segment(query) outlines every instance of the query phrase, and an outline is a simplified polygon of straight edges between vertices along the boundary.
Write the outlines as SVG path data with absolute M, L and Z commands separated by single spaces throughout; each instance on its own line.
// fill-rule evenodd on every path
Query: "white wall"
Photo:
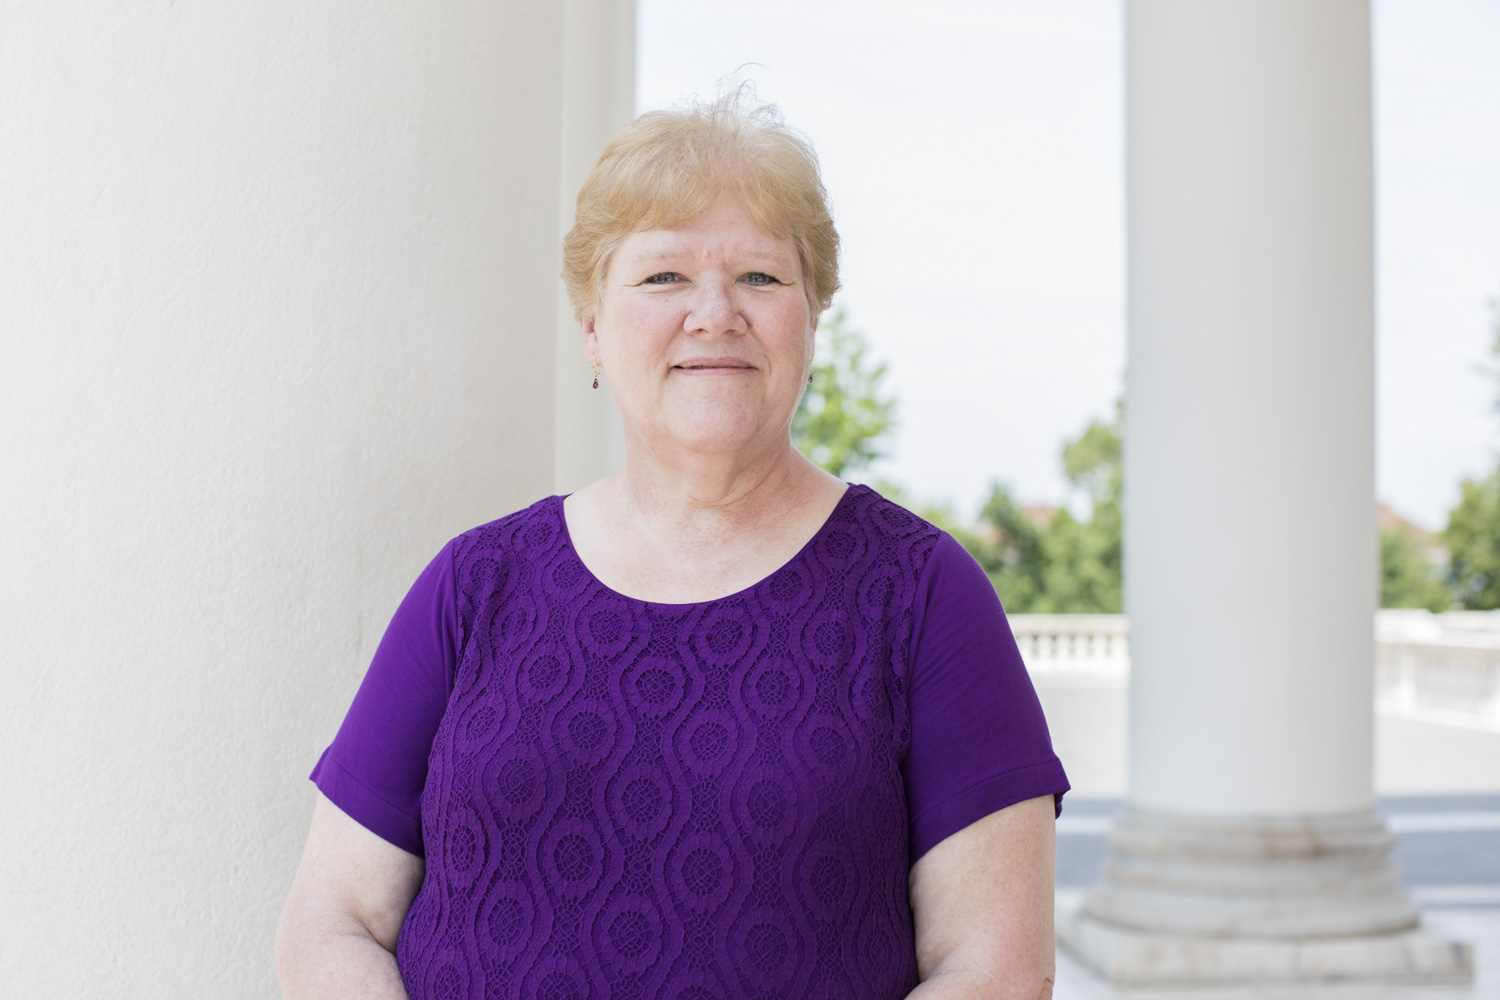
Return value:
M 10 997 L 273 997 L 272 927 L 301 846 L 314 792 L 304 777 L 337 725 L 396 601 L 446 538 L 552 489 L 562 7 L 542 2 L 318 5 L 275 0 L 75 3 L 7 3 L 0 11 L 0 587 L 4 696 L 0 703 L 0 990 Z
M 563 56 L 562 117 L 563 122 L 558 211 L 559 238 L 573 226 L 577 193 L 610 139 L 635 116 L 636 12 L 634 0 L 564 0 L 565 42 Z M 555 410 L 557 440 L 554 489 L 569 494 L 623 463 L 624 439 L 620 416 L 609 391 L 607 374 L 601 378 L 601 390 L 593 391 L 590 369 L 583 357 L 581 330 L 564 291 L 558 296 Z

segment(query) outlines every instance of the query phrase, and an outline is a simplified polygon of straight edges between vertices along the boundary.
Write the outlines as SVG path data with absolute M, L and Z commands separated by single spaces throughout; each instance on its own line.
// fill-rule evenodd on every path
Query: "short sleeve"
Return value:
M 1025 800 L 1052 793 L 1059 813 L 1063 794 L 1069 787 L 1061 762 L 1053 752 L 1045 718 L 994 588 L 977 562 L 946 532 L 932 552 L 918 585 L 908 675 L 910 745 L 902 766 L 909 810 L 910 856 L 913 863 L 937 843 L 990 813 Z
M 452 541 L 424 569 L 396 611 L 336 737 L 320 758 L 310 777 L 327 798 L 362 825 L 395 846 L 423 857 L 420 805 L 432 743 L 447 704 L 458 662 L 459 633 Z

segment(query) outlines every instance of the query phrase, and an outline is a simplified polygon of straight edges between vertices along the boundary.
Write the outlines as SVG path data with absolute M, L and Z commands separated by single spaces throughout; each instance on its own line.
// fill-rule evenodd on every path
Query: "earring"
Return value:
M 809 374 L 808 380 L 808 384 L 812 384 L 814 379 L 812 374 Z
M 593 372 L 594 377 L 593 379 L 592 388 L 597 390 L 600 386 L 599 381 L 599 368 L 591 363 L 591 369 Z

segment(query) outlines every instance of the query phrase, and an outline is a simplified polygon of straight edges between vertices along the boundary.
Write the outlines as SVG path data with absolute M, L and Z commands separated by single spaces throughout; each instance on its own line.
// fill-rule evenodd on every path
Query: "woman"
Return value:
M 608 381 L 623 416 L 628 456 L 623 468 L 567 498 L 553 497 L 454 539 L 425 570 L 395 616 L 342 729 L 312 774 L 321 791 L 306 851 L 278 930 L 278 960 L 287 996 L 477 997 L 1039 997 L 1051 993 L 1053 817 L 1067 784 L 992 587 L 954 539 L 863 486 L 846 486 L 792 448 L 788 427 L 811 368 L 816 322 L 837 288 L 837 241 L 813 151 L 768 108 L 746 108 L 736 94 L 704 108 L 642 116 L 609 145 L 579 196 L 577 223 L 565 242 L 565 275 L 595 381 Z

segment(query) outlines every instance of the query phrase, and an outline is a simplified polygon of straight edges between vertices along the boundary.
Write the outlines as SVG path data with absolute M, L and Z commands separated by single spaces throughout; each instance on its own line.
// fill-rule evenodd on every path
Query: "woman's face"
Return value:
M 584 321 L 586 357 L 600 368 L 624 417 L 628 439 L 646 447 L 717 453 L 753 451 L 783 441 L 812 361 L 814 324 L 794 243 L 765 233 L 737 202 L 720 203 L 699 217 L 676 228 L 634 232 L 621 241 L 608 264 L 596 316 Z

